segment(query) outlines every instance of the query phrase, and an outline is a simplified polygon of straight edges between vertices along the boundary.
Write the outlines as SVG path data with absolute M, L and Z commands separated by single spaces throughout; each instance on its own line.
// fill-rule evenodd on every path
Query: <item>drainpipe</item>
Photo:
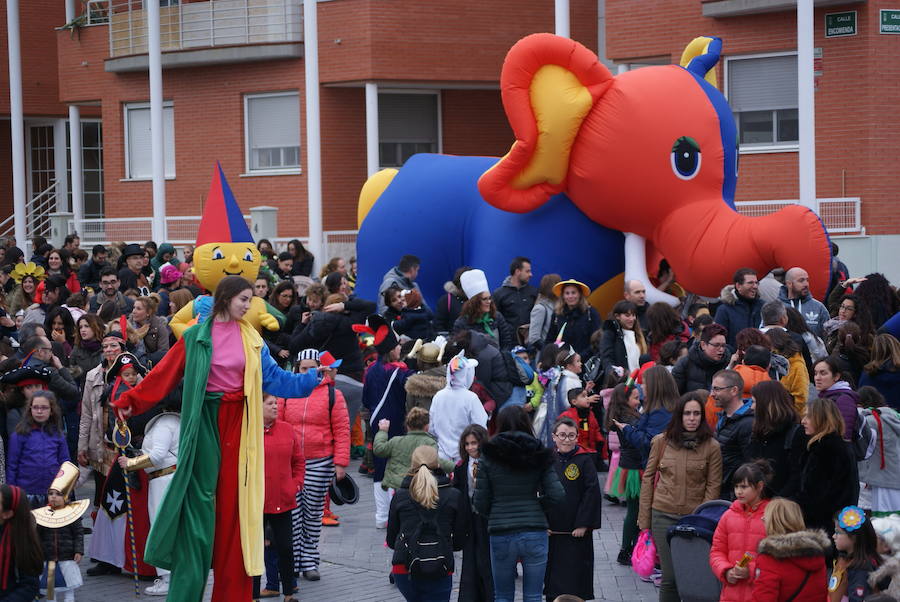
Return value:
M 814 211 L 818 211 L 816 193 L 815 129 L 814 48 L 814 13 L 813 0 L 797 0 L 797 47 L 799 146 L 799 189 L 800 203 Z
M 11 144 L 13 183 L 14 231 L 16 243 L 25 253 L 26 260 L 30 255 L 29 251 L 30 243 L 26 237 L 26 189 L 24 123 L 20 45 L 19 12 L 19 0 L 7 0 L 8 59 L 9 77 Z
M 317 0 L 304 0 L 303 5 L 305 64 L 305 104 L 307 139 L 307 172 L 309 251 L 314 254 L 317 264 L 323 261 L 322 189 L 321 180 L 321 150 L 320 127 L 319 78 L 317 20 Z
M 69 105 L 69 112 L 71 179 L 70 184 L 72 195 L 72 209 L 75 232 L 83 236 L 84 205 L 83 190 L 83 176 L 82 159 L 83 155 L 80 116 L 80 108 L 76 105 Z
M 163 98 L 161 58 L 160 25 L 160 10 L 159 1 L 144 2 L 147 13 L 149 40 L 148 52 L 149 64 L 150 96 L 152 187 L 152 239 L 160 244 L 167 240 L 166 216 L 165 168 L 164 141 Z
M 373 82 L 367 82 L 365 86 L 366 131 L 367 168 L 369 178 L 378 171 L 380 166 L 379 149 L 379 127 L 378 96 L 378 85 Z
M 555 0 L 555 31 L 556 35 L 567 38 L 570 37 L 570 21 L 569 0 Z

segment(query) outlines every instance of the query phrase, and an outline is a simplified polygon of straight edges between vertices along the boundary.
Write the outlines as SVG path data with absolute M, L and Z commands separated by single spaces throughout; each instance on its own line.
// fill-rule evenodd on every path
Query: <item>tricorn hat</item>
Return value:
M 10 384 L 22 387 L 31 384 L 42 384 L 46 386 L 50 382 L 52 373 L 51 368 L 44 366 L 37 367 L 33 366 L 23 366 L 5 373 L 0 379 L 3 384 Z
M 359 490 L 357 485 L 349 474 L 345 474 L 344 478 L 339 480 L 333 479 L 329 488 L 330 498 L 332 502 L 338 505 L 351 504 L 355 504 L 359 498 Z
M 145 376 L 147 372 L 145 367 L 141 365 L 137 358 L 129 352 L 125 352 L 118 355 L 115 359 L 110 367 L 106 370 L 105 379 L 108 384 L 112 383 L 124 368 L 129 366 L 134 367 L 140 376 Z

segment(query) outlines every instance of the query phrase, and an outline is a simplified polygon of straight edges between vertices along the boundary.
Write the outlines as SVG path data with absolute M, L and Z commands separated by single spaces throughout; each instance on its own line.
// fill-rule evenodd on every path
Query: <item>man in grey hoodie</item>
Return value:
M 419 286 L 415 283 L 420 267 L 420 259 L 413 255 L 404 255 L 400 260 L 398 264 L 386 273 L 380 286 L 377 301 L 377 312 L 382 315 L 386 309 L 383 293 L 389 288 L 393 287 L 402 290 L 417 290 L 421 293 Z M 423 296 L 423 305 L 427 305 Z
M 809 275 L 803 268 L 795 267 L 788 270 L 785 274 L 785 285 L 780 289 L 779 299 L 784 305 L 792 307 L 800 312 L 810 330 L 819 337 L 824 337 L 824 324 L 830 317 L 827 308 L 820 302 L 812 297 L 809 290 Z

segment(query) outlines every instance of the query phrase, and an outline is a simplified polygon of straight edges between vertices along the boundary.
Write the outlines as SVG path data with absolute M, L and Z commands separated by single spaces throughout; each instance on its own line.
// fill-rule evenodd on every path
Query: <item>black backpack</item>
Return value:
M 416 502 L 411 501 L 420 519 L 419 523 L 410 533 L 401 533 L 398 537 L 406 553 L 406 567 L 412 578 L 419 579 L 438 579 L 446 577 L 452 572 L 454 567 L 453 552 L 448 538 L 443 532 L 439 524 L 437 510 L 424 510 Z
M 526 372 L 520 367 L 518 362 L 511 352 L 507 350 L 499 350 L 507 373 L 507 380 L 515 386 L 528 386 L 534 378 L 529 379 Z

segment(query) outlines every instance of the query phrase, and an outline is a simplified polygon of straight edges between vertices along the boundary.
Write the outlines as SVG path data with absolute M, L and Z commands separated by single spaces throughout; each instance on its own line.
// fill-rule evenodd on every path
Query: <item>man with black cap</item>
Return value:
M 78 274 L 79 281 L 84 288 L 90 288 L 96 291 L 99 287 L 101 271 L 108 266 L 108 251 L 103 245 L 97 244 L 92 249 L 92 257 L 80 267 Z
M 58 274 L 54 274 L 46 278 L 43 283 L 44 289 L 41 295 L 41 303 L 36 303 L 29 307 L 26 312 L 23 319 L 23 324 L 33 323 L 44 324 L 47 313 L 54 308 L 65 303 L 70 293 L 66 286 L 66 279 Z
M 145 250 L 139 245 L 133 243 L 125 246 L 122 255 L 125 265 L 119 270 L 118 275 L 120 283 L 119 287 L 120 291 L 124 292 L 130 289 L 135 289 L 148 288 L 149 284 L 145 275 L 143 274 Z

